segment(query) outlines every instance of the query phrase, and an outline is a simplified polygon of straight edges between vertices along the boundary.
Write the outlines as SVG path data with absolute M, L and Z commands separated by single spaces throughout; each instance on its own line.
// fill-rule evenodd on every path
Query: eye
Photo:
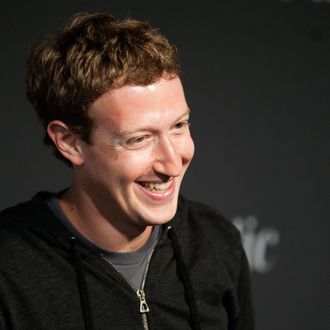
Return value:
M 146 136 L 138 136 L 140 137 L 136 137 L 128 140 L 127 143 L 128 144 L 142 143 L 144 141 L 145 137 Z
M 150 135 L 140 135 L 142 136 L 138 136 L 128 139 L 125 144 L 130 149 L 132 149 L 142 147 L 146 145 L 151 137 Z
M 176 123 L 174 127 L 176 128 L 174 129 L 178 129 L 181 130 L 187 128 L 191 127 L 190 126 L 190 124 L 188 120 L 189 119 L 181 121 L 177 123 Z

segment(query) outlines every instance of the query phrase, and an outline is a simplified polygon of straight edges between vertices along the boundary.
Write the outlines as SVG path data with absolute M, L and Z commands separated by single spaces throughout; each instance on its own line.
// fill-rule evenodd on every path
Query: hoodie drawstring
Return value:
M 175 257 L 177 261 L 178 265 L 178 272 L 181 279 L 183 283 L 186 297 L 190 311 L 192 320 L 193 330 L 201 330 L 200 323 L 195 297 L 192 284 L 188 270 L 183 258 L 177 235 L 174 230 L 170 225 L 168 228 L 168 235 L 172 242 Z
M 86 282 L 85 280 L 83 267 L 79 252 L 77 249 L 76 244 L 76 240 L 75 236 L 70 238 L 71 247 L 71 251 L 73 256 L 74 266 L 77 275 L 78 285 L 80 295 L 80 299 L 82 307 L 83 314 L 85 326 L 85 330 L 92 330 L 92 321 L 90 304 L 88 295 Z

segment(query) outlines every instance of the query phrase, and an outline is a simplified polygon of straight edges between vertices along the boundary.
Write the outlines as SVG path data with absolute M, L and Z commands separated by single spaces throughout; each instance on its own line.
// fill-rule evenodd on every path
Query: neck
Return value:
M 117 252 L 132 252 L 137 250 L 145 244 L 149 238 L 152 232 L 153 226 L 141 226 L 124 220 L 106 216 L 94 205 L 93 201 L 79 189 L 76 189 L 74 185 L 73 185 L 60 197 L 59 202 L 62 209 L 71 223 L 80 233 L 97 246 L 105 250 Z

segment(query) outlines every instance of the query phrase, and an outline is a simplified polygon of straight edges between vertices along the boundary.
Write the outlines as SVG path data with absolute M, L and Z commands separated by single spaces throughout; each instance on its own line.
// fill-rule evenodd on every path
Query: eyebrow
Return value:
M 117 135 L 124 136 L 130 135 L 137 132 L 147 130 L 149 129 L 147 127 L 141 128 L 143 127 L 131 130 L 121 130 L 116 133 Z M 187 109 L 184 114 L 181 115 L 176 118 L 173 123 L 175 123 L 181 120 L 185 117 L 190 115 L 190 108 L 187 108 Z
M 190 110 L 188 107 L 186 111 L 183 115 L 180 115 L 174 122 L 174 123 L 179 121 L 185 117 L 190 115 Z

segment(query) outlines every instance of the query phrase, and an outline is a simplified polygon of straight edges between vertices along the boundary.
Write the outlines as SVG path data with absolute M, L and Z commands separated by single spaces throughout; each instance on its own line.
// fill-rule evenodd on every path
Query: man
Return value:
M 39 193 L 32 200 L 1 212 L 0 225 L 0 329 L 249 329 L 253 329 L 253 315 L 250 298 L 248 267 L 237 230 L 212 209 L 197 203 L 190 202 L 179 196 L 181 182 L 194 153 L 194 146 L 189 130 L 189 110 L 181 84 L 177 51 L 159 32 L 144 23 L 132 20 L 118 21 L 108 14 L 79 14 L 73 17 L 61 31 L 38 42 L 31 52 L 27 65 L 27 95 L 34 107 L 46 131 L 45 141 L 53 147 L 57 155 L 73 168 L 73 181 L 70 187 L 58 193 Z

